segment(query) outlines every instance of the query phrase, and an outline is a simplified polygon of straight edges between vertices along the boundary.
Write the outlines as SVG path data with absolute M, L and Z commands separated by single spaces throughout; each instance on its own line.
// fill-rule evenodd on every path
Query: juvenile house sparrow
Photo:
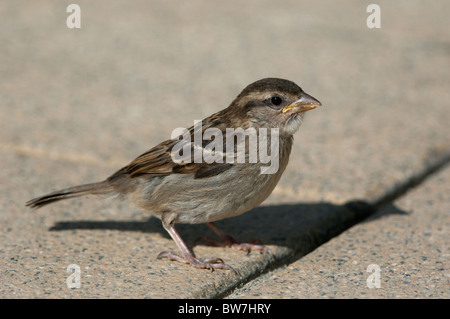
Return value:
M 266 78 L 248 85 L 234 100 L 228 107 L 204 119 L 200 128 L 194 126 L 187 130 L 185 136 L 192 139 L 199 130 L 204 133 L 207 128 L 214 128 L 223 132 L 223 136 L 214 138 L 225 138 L 227 128 L 258 129 L 276 129 L 279 138 L 270 137 L 270 143 L 278 143 L 278 154 L 273 154 L 278 161 L 277 171 L 264 175 L 260 169 L 264 166 L 259 158 L 256 162 L 249 162 L 247 153 L 244 162 L 217 161 L 213 162 L 200 161 L 173 161 L 173 151 L 179 140 L 175 139 L 166 140 L 143 154 L 102 182 L 76 186 L 58 191 L 31 200 L 25 205 L 37 208 L 64 199 L 91 194 L 125 195 L 138 207 L 148 211 L 160 218 L 164 227 L 177 245 L 183 255 L 177 255 L 171 252 L 162 252 L 158 257 L 166 256 L 171 260 L 187 263 L 197 268 L 216 269 L 233 269 L 218 258 L 201 260 L 195 257 L 174 228 L 175 223 L 186 223 L 190 224 L 205 223 L 220 237 L 220 241 L 207 239 L 217 245 L 231 246 L 245 250 L 259 250 L 269 252 L 264 246 L 246 243 L 238 243 L 215 225 L 214 221 L 239 215 L 257 206 L 268 197 L 278 182 L 287 165 L 293 141 L 293 135 L 300 127 L 304 113 L 322 105 L 319 101 L 304 92 L 301 88 L 291 81 L 275 78 Z M 205 140 L 199 145 L 189 144 L 195 153 L 195 148 L 206 149 Z M 219 146 L 213 153 L 225 159 L 225 154 Z M 236 153 L 236 146 L 231 151 Z

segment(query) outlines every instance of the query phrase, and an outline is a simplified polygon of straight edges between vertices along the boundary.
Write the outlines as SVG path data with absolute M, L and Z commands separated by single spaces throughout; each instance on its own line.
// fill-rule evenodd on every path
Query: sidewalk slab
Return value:
M 433 298 L 448 299 L 450 295 L 450 242 L 448 234 L 450 233 L 450 195 L 448 191 L 450 183 L 450 166 L 433 176 L 418 188 L 411 190 L 408 194 L 382 209 L 370 218 L 348 230 L 294 263 L 266 274 L 235 291 L 228 298 L 414 298 Z M 376 277 L 378 277 L 379 286 L 377 286 Z
M 366 4 L 356 1 L 329 2 L 261 1 L 256 15 L 253 4 L 230 1 L 219 6 L 206 1 L 192 1 L 175 6 L 169 3 L 109 1 L 108 6 L 88 1 L 77 1 L 82 9 L 82 29 L 70 30 L 65 26 L 66 4 L 52 1 L 15 1 L 0 4 L 0 41 L 5 44 L 0 49 L 0 104 L 2 135 L 0 142 L 0 160 L 4 169 L 0 171 L 0 240 L 5 244 L 0 249 L 0 298 L 194 298 L 219 297 L 268 270 L 299 258 L 340 233 L 371 212 L 372 205 L 391 190 L 447 153 L 450 148 L 449 78 L 448 1 L 411 5 L 409 1 L 379 1 L 382 11 L 382 28 L 375 30 L 366 28 Z M 278 186 L 262 207 L 241 216 L 218 223 L 240 241 L 258 238 L 274 252 L 275 258 L 193 243 L 198 236 L 212 235 L 204 225 L 179 225 L 179 232 L 200 258 L 221 257 L 240 273 L 196 270 L 181 264 L 156 259 L 159 251 L 177 249 L 157 220 L 126 203 L 92 197 L 62 202 L 34 212 L 24 207 L 26 200 L 63 187 L 102 180 L 158 142 L 168 138 L 175 127 L 185 127 L 227 106 L 246 84 L 269 75 L 294 80 L 324 105 L 310 113 L 296 136 L 289 166 Z M 67 288 L 67 267 L 72 264 L 80 265 L 81 288 Z M 355 250 L 368 248 L 354 241 Z M 376 228 L 375 221 L 363 224 Z

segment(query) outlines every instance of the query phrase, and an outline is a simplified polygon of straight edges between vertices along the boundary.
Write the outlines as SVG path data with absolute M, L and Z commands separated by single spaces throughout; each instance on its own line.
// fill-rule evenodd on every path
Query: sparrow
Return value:
M 255 250 L 270 253 L 269 249 L 264 246 L 253 243 L 240 243 L 212 222 L 242 214 L 261 204 L 272 192 L 287 166 L 293 142 L 293 136 L 299 128 L 306 112 L 321 106 L 319 101 L 306 93 L 294 82 L 278 78 L 265 78 L 250 84 L 234 99 L 228 107 L 202 120 L 200 125 L 195 125 L 186 130 L 184 137 L 195 141 L 195 134 L 204 133 L 211 128 L 223 135 L 216 134 L 215 139 L 225 139 L 228 129 L 260 129 L 276 130 L 277 135 L 269 136 L 270 144 L 276 142 L 278 146 L 274 155 L 278 161 L 277 170 L 269 174 L 263 174 L 261 169 L 265 164 L 259 159 L 250 161 L 247 152 L 243 162 L 236 161 L 230 162 L 225 155 L 229 150 L 224 150 L 225 141 L 217 143 L 218 147 L 213 152 L 219 160 L 214 161 L 198 160 L 174 160 L 174 150 L 181 139 L 172 138 L 162 142 L 141 155 L 103 181 L 76 186 L 54 192 L 28 201 L 26 205 L 34 209 L 57 201 L 85 195 L 115 195 L 130 200 L 138 207 L 161 219 L 164 228 L 175 242 L 182 255 L 167 251 L 160 252 L 158 258 L 166 257 L 171 261 L 183 262 L 196 268 L 234 270 L 220 258 L 204 259 L 197 258 L 182 239 L 174 227 L 176 223 L 195 224 L 204 223 L 216 233 L 220 239 L 204 238 L 208 242 L 217 245 L 234 247 L 248 252 Z M 206 150 L 208 140 L 198 144 L 186 142 L 195 154 L 195 149 Z M 238 143 L 230 151 L 236 155 Z M 249 148 L 249 139 L 245 139 L 244 144 Z

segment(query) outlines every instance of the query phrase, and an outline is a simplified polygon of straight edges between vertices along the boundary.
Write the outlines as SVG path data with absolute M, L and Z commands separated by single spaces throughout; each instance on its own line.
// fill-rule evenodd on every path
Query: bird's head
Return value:
M 321 106 L 321 103 L 313 97 L 307 94 L 295 83 L 287 80 L 276 78 L 266 78 L 257 81 L 247 86 L 236 98 L 227 109 L 237 117 L 236 121 L 240 123 L 244 128 L 249 126 L 263 128 L 278 128 L 283 135 L 292 135 L 298 130 L 305 112 Z

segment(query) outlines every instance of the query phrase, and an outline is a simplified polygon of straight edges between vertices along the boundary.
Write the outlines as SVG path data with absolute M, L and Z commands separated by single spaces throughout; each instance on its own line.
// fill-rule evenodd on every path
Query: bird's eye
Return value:
M 274 105 L 278 105 L 277 106 L 281 104 L 282 102 L 282 98 L 281 98 L 277 96 L 273 96 L 271 99 L 271 103 Z

